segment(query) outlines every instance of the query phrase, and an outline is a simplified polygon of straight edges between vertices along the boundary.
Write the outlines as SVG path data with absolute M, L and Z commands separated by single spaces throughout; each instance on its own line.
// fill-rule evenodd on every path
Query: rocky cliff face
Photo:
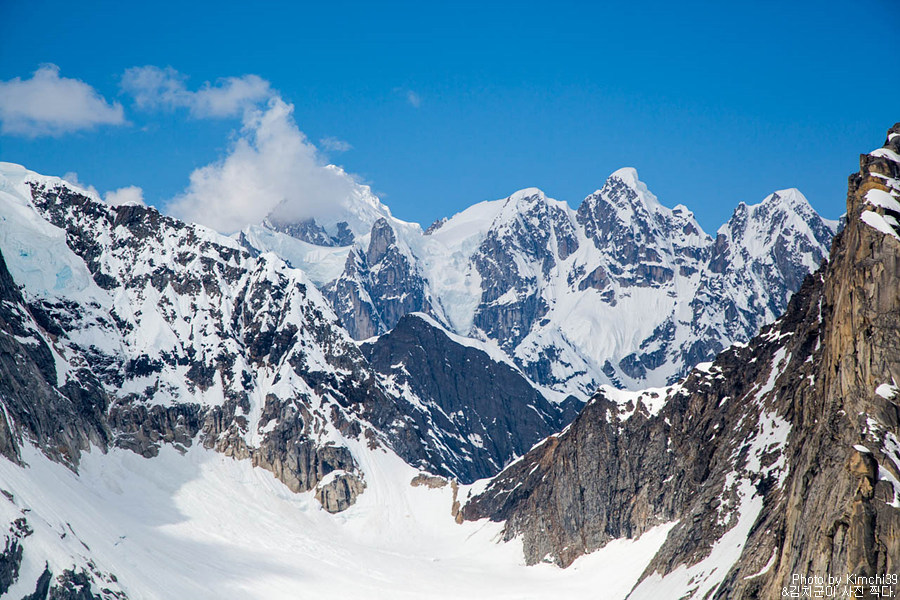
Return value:
M 505 521 L 505 537 L 522 536 L 528 562 L 551 560 L 564 565 L 618 537 L 635 537 L 657 524 L 677 523 L 629 598 L 778 598 L 793 574 L 870 575 L 896 572 L 900 555 L 900 444 L 900 399 L 897 382 L 900 377 L 900 226 L 900 123 L 890 130 L 884 147 L 861 157 L 861 171 L 849 179 L 847 227 L 834 243 L 829 264 L 805 281 L 783 317 L 745 345 L 737 345 L 719 355 L 714 363 L 697 368 L 685 380 L 668 388 L 626 393 L 607 388 L 596 395 L 570 427 L 547 440 L 502 472 L 484 492 L 468 500 L 460 512 L 466 519 L 488 518 Z
M 370 234 L 368 247 L 365 253 L 353 248 L 349 254 L 342 274 L 335 280 L 324 286 L 323 290 L 338 316 L 342 324 L 355 339 L 366 339 L 392 329 L 402 316 L 414 312 L 432 312 L 424 281 L 418 272 L 416 264 L 411 254 L 399 241 L 396 233 L 388 220 L 381 218 L 374 224 Z
M 428 424 L 422 435 L 439 435 L 439 445 L 448 448 L 442 458 L 461 482 L 466 483 L 494 475 L 514 458 L 525 453 L 539 440 L 557 431 L 570 422 L 581 403 L 575 400 L 563 405 L 548 401 L 520 371 L 497 350 L 493 356 L 472 342 L 449 333 L 423 313 L 404 316 L 391 332 L 361 346 L 372 367 L 381 374 L 387 387 L 408 398 L 412 397 L 427 412 Z
M 17 463 L 20 459 L 19 448 L 24 438 L 46 443 L 48 455 L 57 460 L 77 467 L 80 452 L 90 445 L 105 447 L 111 436 L 104 419 L 109 399 L 102 386 L 88 369 L 82 367 L 74 373 L 59 372 L 58 365 L 61 359 L 52 341 L 59 329 L 52 326 L 41 313 L 30 309 L 8 271 L 5 261 L 0 253 L 0 395 L 6 418 L 0 421 L 0 454 Z M 49 326 L 49 330 L 42 327 L 41 322 Z
M 104 417 L 109 398 L 96 378 L 84 366 L 73 373 L 58 370 L 61 360 L 51 332 L 44 328 L 49 322 L 28 306 L 8 270 L 4 258 L 0 253 L 0 404 L 4 413 L 0 423 L 0 453 L 6 459 L 24 465 L 21 454 L 22 444 L 41 443 L 48 456 L 76 469 L 81 453 L 91 446 L 105 448 L 112 435 Z M 34 588 L 33 598 L 57 598 L 61 600 L 123 600 L 127 597 L 115 584 L 115 577 L 85 565 L 55 573 L 46 566 L 37 579 L 27 582 Z M 14 496 L 0 481 L 1 512 L 9 521 L 0 555 L 0 594 L 4 594 L 20 579 L 24 550 L 33 531 L 28 512 L 13 509 Z M 92 581 L 103 591 L 98 595 L 92 594 Z
M 262 223 L 266 227 L 274 231 L 286 234 L 297 239 L 314 245 L 330 247 L 335 246 L 347 246 L 353 243 L 355 238 L 347 222 L 343 221 L 337 223 L 334 235 L 330 234 L 312 218 L 296 221 L 284 221 L 271 217 Z

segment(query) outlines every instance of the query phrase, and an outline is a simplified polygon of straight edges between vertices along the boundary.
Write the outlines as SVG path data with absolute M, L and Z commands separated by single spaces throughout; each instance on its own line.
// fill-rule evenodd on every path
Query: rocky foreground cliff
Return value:
M 793 575 L 873 576 L 900 571 L 900 222 L 900 122 L 889 131 L 884 147 L 860 157 L 860 171 L 849 178 L 846 227 L 833 244 L 829 263 L 805 281 L 783 317 L 745 345 L 733 346 L 674 386 L 630 394 L 606 388 L 595 396 L 569 428 L 547 439 L 496 477 L 485 491 L 467 500 L 459 514 L 466 519 L 488 518 L 504 522 L 504 538 L 522 537 L 528 563 L 550 560 L 564 566 L 620 537 L 636 537 L 660 524 L 676 523 L 628 598 L 777 598 L 789 592 Z

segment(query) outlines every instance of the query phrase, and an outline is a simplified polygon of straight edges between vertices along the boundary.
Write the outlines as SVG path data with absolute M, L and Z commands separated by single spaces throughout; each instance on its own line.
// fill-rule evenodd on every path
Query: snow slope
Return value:
M 182 598 L 317 598 L 348 597 L 372 599 L 420 598 L 455 599 L 482 597 L 520 599 L 597 595 L 609 600 L 623 599 L 666 536 L 669 526 L 658 527 L 637 540 L 620 540 L 562 570 L 552 564 L 524 567 L 520 542 L 496 543 L 500 524 L 486 522 L 456 524 L 450 513 L 453 495 L 449 485 L 439 489 L 409 485 L 416 472 L 391 452 L 371 452 L 357 445 L 353 450 L 368 475 L 369 492 L 353 507 L 337 516 L 325 513 L 309 492 L 295 495 L 266 471 L 198 447 L 182 454 L 167 446 L 151 460 L 120 449 L 103 454 L 96 450 L 84 456 L 78 475 L 48 460 L 32 447 L 25 450 L 26 469 L 0 458 L 0 487 L 13 494 L 13 501 L 0 497 L 0 514 L 9 520 L 24 515 L 35 532 L 27 538 L 20 581 L 1 597 L 18 598 L 30 592 L 46 561 L 54 572 L 93 563 L 93 570 L 115 575 L 119 583 L 104 582 L 108 588 L 124 591 L 132 600 Z

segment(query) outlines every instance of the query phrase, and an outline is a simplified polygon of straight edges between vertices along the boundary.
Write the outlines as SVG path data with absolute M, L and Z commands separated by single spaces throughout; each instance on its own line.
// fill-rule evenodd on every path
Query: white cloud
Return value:
M 146 206 L 144 201 L 142 188 L 135 186 L 128 186 L 107 192 L 104 197 L 104 201 L 110 206 L 133 205 L 142 206 Z
M 60 77 L 58 67 L 48 63 L 35 71 L 31 79 L 14 78 L 7 81 L 0 81 L 0 133 L 33 137 L 46 135 L 55 136 L 92 128 L 98 125 L 120 125 L 126 122 L 122 106 L 118 103 L 108 103 L 91 85 L 76 79 Z
M 74 185 L 98 198 L 100 197 L 98 190 L 92 185 L 85 184 L 80 181 L 76 172 L 68 172 L 63 175 L 63 180 Z
M 256 75 L 221 78 L 214 85 L 207 81 L 196 91 L 187 90 L 186 77 L 170 67 L 163 69 L 153 66 L 131 67 L 125 71 L 121 83 L 122 89 L 133 97 L 137 106 L 143 109 L 163 109 L 187 108 L 195 118 L 219 118 L 237 116 L 275 95 L 269 82 Z
M 259 223 L 277 207 L 278 217 L 286 219 L 320 218 L 335 211 L 361 187 L 354 178 L 337 167 L 325 164 L 317 149 L 298 128 L 292 117 L 293 106 L 275 96 L 263 109 L 248 110 L 244 116 L 242 129 L 225 159 L 192 171 L 190 184 L 183 194 L 171 201 L 167 208 L 174 216 L 205 225 L 224 233 L 234 232 L 251 223 Z
M 328 151 L 335 152 L 346 152 L 352 149 L 352 145 L 345 141 L 338 138 L 329 136 L 318 140 L 321 147 Z

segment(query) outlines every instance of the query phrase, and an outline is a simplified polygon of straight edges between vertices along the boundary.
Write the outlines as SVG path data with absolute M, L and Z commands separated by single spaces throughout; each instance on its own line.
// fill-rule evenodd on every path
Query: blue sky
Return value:
M 57 65 L 57 79 L 83 81 L 97 96 L 85 99 L 85 110 L 100 110 L 85 127 L 16 128 L 8 114 L 0 140 L 0 158 L 49 174 L 75 173 L 102 193 L 132 185 L 140 187 L 145 201 L 161 207 L 190 188 L 191 172 L 230 155 L 246 134 L 248 104 L 266 107 L 259 94 L 233 110 L 200 110 L 198 90 L 223 87 L 222 78 L 256 75 L 268 94 L 293 105 L 293 122 L 318 149 L 314 161 L 333 161 L 371 185 L 397 217 L 426 224 L 478 201 L 499 198 L 531 185 L 575 206 L 617 168 L 632 165 L 665 205 L 686 204 L 710 233 L 726 220 L 738 201 L 757 202 L 776 188 L 799 187 L 823 215 L 834 218 L 844 211 L 847 176 L 858 168 L 858 155 L 881 144 L 886 129 L 900 118 L 900 81 L 895 72 L 900 4 L 894 0 L 793 2 L 489 3 L 273 3 L 261 8 L 247 3 L 84 3 L 31 1 L 0 4 L 0 81 L 27 81 L 43 63 Z M 182 84 L 181 96 L 137 104 L 135 91 L 122 88 L 127 68 L 153 66 Z

